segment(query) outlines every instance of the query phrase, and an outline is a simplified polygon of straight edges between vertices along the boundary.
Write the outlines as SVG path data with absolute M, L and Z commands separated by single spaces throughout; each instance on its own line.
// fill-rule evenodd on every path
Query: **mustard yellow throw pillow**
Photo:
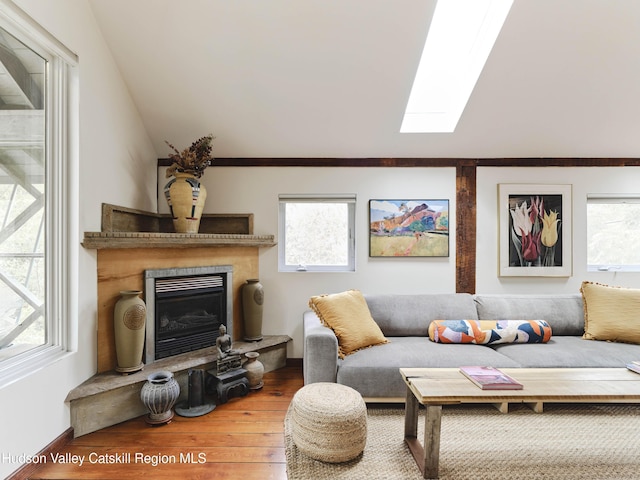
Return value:
M 581 286 L 584 307 L 585 325 L 585 331 L 583 338 L 593 340 L 601 340 L 627 343 L 640 344 L 640 290 L 606 285 L 593 282 L 584 281 Z
M 338 353 L 341 358 L 363 348 L 381 344 L 388 343 L 379 327 L 372 317 L 365 299 L 359 290 L 349 290 L 341 293 L 314 296 L 310 298 L 309 305 L 324 324 L 333 330 L 338 340 Z

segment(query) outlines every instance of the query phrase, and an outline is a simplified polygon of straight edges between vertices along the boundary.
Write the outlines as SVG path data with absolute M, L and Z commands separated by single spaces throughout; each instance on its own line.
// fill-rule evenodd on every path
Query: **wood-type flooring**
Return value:
M 303 386 L 302 365 L 294 365 L 264 374 L 264 388 L 217 406 L 214 411 L 201 417 L 187 418 L 176 415 L 170 423 L 162 426 L 149 426 L 142 416 L 72 440 L 63 447 L 55 460 L 48 453 L 46 462 L 28 476 L 29 479 L 84 479 L 118 480 L 145 477 L 150 480 L 177 479 L 286 480 L 286 470 L 283 425 L 286 412 L 294 393 Z

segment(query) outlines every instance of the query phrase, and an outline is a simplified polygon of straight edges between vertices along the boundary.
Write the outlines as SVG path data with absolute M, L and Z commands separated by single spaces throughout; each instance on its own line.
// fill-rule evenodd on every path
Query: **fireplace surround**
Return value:
M 150 364 L 161 359 L 213 346 L 219 334 L 220 325 L 225 325 L 228 331 L 233 331 L 233 299 L 232 295 L 233 275 L 233 267 L 229 265 L 209 266 L 145 270 L 145 296 L 147 304 L 145 363 Z
M 148 413 L 140 400 L 140 390 L 150 372 L 161 370 L 171 371 L 179 383 L 184 396 L 179 401 L 186 400 L 189 369 L 212 369 L 217 361 L 216 347 L 212 347 L 161 359 L 145 366 L 144 370 L 128 375 L 123 375 L 115 371 L 116 359 L 113 319 L 113 308 L 121 290 L 131 289 L 145 290 L 145 271 L 151 269 L 199 268 L 205 265 L 229 265 L 233 267 L 233 278 L 229 282 L 233 298 L 232 309 L 233 328 L 227 330 L 234 340 L 233 347 L 240 355 L 253 351 L 259 352 L 266 372 L 283 367 L 286 363 L 287 344 L 292 340 L 288 335 L 264 335 L 263 341 L 247 343 L 241 340 L 244 336 L 240 290 L 248 278 L 259 278 L 259 249 L 275 247 L 274 235 L 253 235 L 253 214 L 209 214 L 204 217 L 199 234 L 165 233 L 172 220 L 161 215 L 103 203 L 102 232 L 86 232 L 82 243 L 85 249 L 96 251 L 98 285 L 97 290 L 97 373 L 70 392 L 66 400 L 69 404 L 71 424 L 75 437 Z

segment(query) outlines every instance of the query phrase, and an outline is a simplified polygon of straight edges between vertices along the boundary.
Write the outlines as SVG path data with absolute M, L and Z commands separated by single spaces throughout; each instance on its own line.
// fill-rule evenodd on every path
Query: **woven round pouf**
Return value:
M 361 395 L 352 388 L 340 384 L 323 382 L 306 385 L 295 394 L 290 405 L 292 439 L 298 449 L 304 454 L 314 459 L 326 462 L 337 463 L 352 460 L 362 453 L 366 444 L 367 430 L 367 416 L 366 405 Z

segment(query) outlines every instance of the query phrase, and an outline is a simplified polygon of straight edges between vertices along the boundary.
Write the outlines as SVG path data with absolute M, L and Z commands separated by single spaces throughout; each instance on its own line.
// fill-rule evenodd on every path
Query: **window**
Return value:
M 76 255 L 75 227 L 70 209 L 73 192 L 72 132 L 71 126 L 72 71 L 77 58 L 13 4 L 4 5 L 0 13 L 0 386 L 49 363 L 68 349 L 69 323 L 73 316 L 70 308 L 75 289 L 71 282 L 71 266 L 75 264 Z
M 279 195 L 279 271 L 355 271 L 355 240 L 354 236 L 355 210 L 356 195 L 322 196 Z
M 640 271 L 640 196 L 589 196 L 587 200 L 587 255 L 588 271 Z
M 513 0 L 438 0 L 434 12 L 403 119 L 400 131 L 404 133 L 436 132 L 443 133 L 450 133 L 454 131 L 510 10 Z

